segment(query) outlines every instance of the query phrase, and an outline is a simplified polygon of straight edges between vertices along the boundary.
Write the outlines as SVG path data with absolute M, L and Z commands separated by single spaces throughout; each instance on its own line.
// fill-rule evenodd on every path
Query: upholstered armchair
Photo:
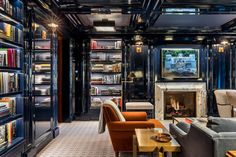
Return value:
M 114 151 L 116 152 L 117 157 L 119 152 L 128 152 L 132 151 L 132 144 L 133 136 L 135 133 L 135 128 L 163 128 L 163 125 L 158 121 L 154 119 L 147 119 L 147 115 L 146 112 L 123 112 L 121 113 L 123 116 L 125 120 L 121 121 L 119 116 L 117 114 L 113 107 L 105 102 L 103 105 L 103 113 L 109 132 Z
M 182 152 L 178 154 L 178 157 L 224 157 L 227 151 L 230 150 L 235 150 L 236 148 L 236 120 L 224 118 L 214 117 L 216 118 L 210 118 L 209 121 L 211 123 L 207 125 L 210 127 L 203 126 L 201 123 L 197 122 L 190 124 L 192 125 L 181 122 L 176 125 L 172 124 L 170 124 L 170 132 L 176 139 L 179 143 L 180 143 Z
M 218 111 L 220 117 L 227 118 L 236 116 L 236 90 L 215 90 L 214 92 L 216 100 Z

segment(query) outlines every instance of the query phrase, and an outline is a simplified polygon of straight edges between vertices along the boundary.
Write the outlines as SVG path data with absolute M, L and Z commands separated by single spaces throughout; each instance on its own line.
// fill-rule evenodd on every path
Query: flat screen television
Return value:
M 162 74 L 162 78 L 172 79 L 177 78 L 199 78 L 199 49 L 185 48 L 165 48 L 161 50 Z

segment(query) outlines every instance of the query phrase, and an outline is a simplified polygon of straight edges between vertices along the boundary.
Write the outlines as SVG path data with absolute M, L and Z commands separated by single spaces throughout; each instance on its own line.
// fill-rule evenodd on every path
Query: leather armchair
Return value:
M 226 93 L 234 90 L 215 90 L 214 93 L 216 100 L 219 116 L 225 118 L 229 118 L 233 116 L 233 108 L 232 104 L 230 104 Z
M 209 119 L 212 123 L 211 129 L 195 121 L 192 125 L 181 122 L 176 125 L 172 124 L 170 124 L 170 132 L 176 139 L 179 143 L 180 143 L 182 152 L 177 155 L 180 157 L 224 157 L 227 151 L 230 150 L 235 150 L 236 148 L 236 121 L 219 118 L 217 119 Z
M 103 107 L 103 112 L 109 132 L 113 147 L 114 151 L 116 152 L 116 156 L 118 156 L 118 152 L 128 152 L 132 151 L 132 144 L 133 136 L 135 133 L 135 128 L 155 128 L 153 127 L 163 128 L 163 126 L 158 120 L 152 119 L 148 120 L 146 112 L 122 112 L 123 115 L 126 121 L 124 122 L 120 121 L 118 117 L 112 107 L 108 105 L 104 104 Z

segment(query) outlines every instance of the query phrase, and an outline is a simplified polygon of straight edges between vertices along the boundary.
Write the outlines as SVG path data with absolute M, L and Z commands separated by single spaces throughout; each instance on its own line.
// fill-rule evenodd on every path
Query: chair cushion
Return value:
M 236 90 L 231 90 L 233 91 L 226 91 L 226 94 L 228 99 L 228 103 L 235 107 L 236 107 Z
M 125 122 L 126 121 L 124 117 L 117 106 L 114 102 L 110 100 L 107 100 L 103 103 L 110 106 L 111 106 L 115 112 L 118 117 L 120 121 Z
M 122 114 L 126 120 L 127 121 L 146 121 L 147 119 L 147 113 L 145 112 L 122 112 Z
M 154 109 L 154 106 L 149 102 L 127 102 L 126 105 L 126 109 L 129 110 L 150 110 Z
M 226 118 L 214 117 L 210 117 L 209 116 L 208 121 L 207 127 L 214 131 L 218 133 L 221 132 L 236 132 L 236 118 Z

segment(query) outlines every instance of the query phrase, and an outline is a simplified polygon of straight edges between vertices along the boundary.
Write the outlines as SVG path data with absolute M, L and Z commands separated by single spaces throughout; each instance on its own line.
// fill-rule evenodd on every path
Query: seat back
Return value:
M 228 98 L 226 92 L 229 91 L 233 91 L 231 90 L 215 90 L 214 92 L 216 100 L 218 110 L 220 117 L 226 117 L 224 118 L 232 117 L 232 107 L 229 103 Z
M 103 112 L 107 125 L 109 122 L 116 121 L 120 121 L 118 116 L 112 107 L 108 105 L 104 104 L 103 107 Z

